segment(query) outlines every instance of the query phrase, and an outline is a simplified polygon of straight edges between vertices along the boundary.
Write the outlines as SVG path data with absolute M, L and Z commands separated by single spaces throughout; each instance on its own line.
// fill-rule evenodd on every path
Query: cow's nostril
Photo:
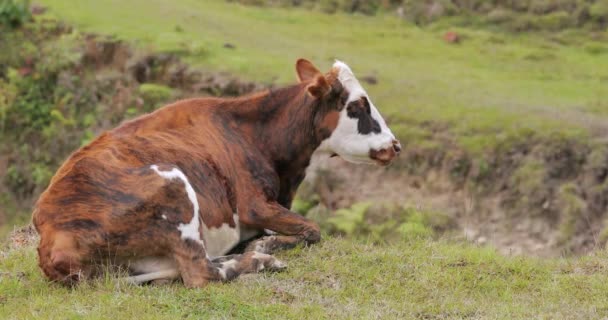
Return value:
M 393 148 L 394 150 L 397 154 L 400 153 L 401 149 L 401 145 L 400 145 L 399 141 L 395 140 L 393 140 Z

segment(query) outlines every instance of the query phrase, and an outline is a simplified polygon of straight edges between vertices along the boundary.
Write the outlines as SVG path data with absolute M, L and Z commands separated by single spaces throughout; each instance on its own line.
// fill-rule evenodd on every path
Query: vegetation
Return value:
M 604 42 L 606 32 L 589 33 L 583 29 L 555 31 L 549 35 L 497 33 L 483 28 L 448 27 L 450 20 L 440 20 L 422 29 L 393 16 L 369 17 L 337 13 L 333 15 L 315 14 L 307 11 L 241 6 L 219 0 L 202 2 L 184 0 L 172 3 L 110 0 L 80 3 L 77 7 L 67 0 L 44 0 L 49 12 L 22 28 L 1 35 L 0 74 L 2 138 L 10 141 L 2 152 L 6 170 L 2 183 L 4 211 L 0 215 L 18 223 L 27 221 L 32 203 L 63 159 L 78 146 L 85 143 L 101 131 L 135 115 L 151 110 L 169 100 L 191 95 L 229 95 L 252 91 L 256 86 L 208 72 L 194 71 L 180 61 L 203 69 L 238 74 L 251 82 L 281 85 L 293 81 L 293 61 L 300 56 L 308 57 L 326 69 L 336 56 L 350 63 L 361 78 L 375 80 L 366 86 L 406 149 L 401 161 L 389 169 L 402 174 L 422 176 L 435 170 L 456 188 L 467 190 L 482 202 L 497 195 L 508 218 L 521 219 L 523 213 L 544 218 L 549 225 L 570 221 L 582 227 L 577 218 L 601 228 L 590 233 L 584 227 L 562 228 L 568 236 L 557 235 L 564 247 L 585 250 L 567 243 L 583 232 L 597 246 L 606 207 L 605 162 L 597 161 L 607 155 L 601 135 L 605 128 L 608 64 Z M 570 183 L 591 214 L 568 219 L 565 207 L 559 206 L 562 186 Z M 457 32 L 461 40 L 457 45 L 442 40 L 445 31 Z M 49 18 L 58 17 L 77 27 L 72 29 Z M 106 34 L 111 38 L 90 37 L 87 32 Z M 483 203 L 478 209 L 481 217 L 487 209 Z M 255 32 L 240 32 L 255 25 Z M 320 203 L 333 212 L 336 208 Z M 162 54 L 149 54 L 151 49 Z M 134 48 L 125 43 L 137 43 Z
M 63 160 L 74 150 L 87 143 L 103 130 L 115 126 L 127 118 L 151 111 L 169 101 L 188 94 L 234 95 L 253 90 L 257 86 L 234 81 L 226 76 L 222 78 L 225 83 L 218 83 L 220 77 L 191 70 L 177 59 L 169 55 L 155 54 L 137 50 L 117 40 L 82 34 L 54 20 L 42 20 L 34 23 L 27 23 L 17 30 L 0 34 L 0 138 L 4 143 L 0 147 L 0 168 L 3 173 L 0 182 L 0 235 L 4 235 L 15 225 L 25 224 L 29 219 L 33 202 L 44 189 Z M 198 83 L 196 90 L 190 87 L 194 82 Z M 2 226 L 4 220 L 9 222 Z
M 16 28 L 20 26 L 26 22 L 30 20 L 31 16 L 29 6 L 29 1 L 25 0 L 2 0 L 0 3 L 0 30 L 10 28 Z
M 377 245 L 364 241 L 326 237 L 322 244 L 281 253 L 279 257 L 289 262 L 289 268 L 283 273 L 249 275 L 227 284 L 212 284 L 200 290 L 187 289 L 179 284 L 163 286 L 133 286 L 111 276 L 70 289 L 50 284 L 39 273 L 33 248 L 27 247 L 5 251 L 0 263 L 0 317 L 4 319 L 42 318 L 46 319 L 85 318 L 96 319 L 121 318 L 172 319 L 176 318 L 197 319 L 326 319 L 376 318 L 449 319 L 475 318 L 488 319 L 528 319 L 533 318 L 588 319 L 605 317 L 608 313 L 606 256 L 603 252 L 586 258 L 541 260 L 530 258 L 505 257 L 488 248 L 478 248 L 463 244 L 419 238 L 398 241 L 393 246 Z
M 327 13 L 345 12 L 372 15 L 382 12 L 396 10 L 400 17 L 420 25 L 425 25 L 440 20 L 447 20 L 459 26 L 491 26 L 510 31 L 552 31 L 573 28 L 583 28 L 591 30 L 602 29 L 608 25 L 608 3 L 604 0 L 525 0 L 503 1 L 468 0 L 430 0 L 424 1 L 400 0 L 260 0 L 227 0 L 248 5 L 289 7 L 293 6 L 317 10 Z
M 177 284 L 160 287 L 127 285 L 114 275 L 70 289 L 46 283 L 36 265 L 35 238 L 16 245 L 15 235 L 0 252 L 0 318 L 263 318 L 510 318 L 600 318 L 608 316 L 606 251 L 596 250 L 608 242 L 608 144 L 604 138 L 608 128 L 608 58 L 606 1 L 438 1 L 237 1 L 250 6 L 222 1 L 105 0 L 95 1 L 41 0 L 49 12 L 32 16 L 25 1 L 0 0 L 0 236 L 29 220 L 31 205 L 66 156 L 98 134 L 126 119 L 150 111 L 171 100 L 196 95 L 238 95 L 267 86 L 294 82 L 293 62 L 303 56 L 328 69 L 336 57 L 351 64 L 405 148 L 400 161 L 379 173 L 371 169 L 322 171 L 301 189 L 292 208 L 321 224 L 325 237 L 320 245 L 278 254 L 290 265 L 285 273 L 246 276 L 230 284 L 213 284 L 202 290 L 188 290 Z M 591 253 L 581 257 L 543 259 L 503 256 L 492 248 L 473 245 L 463 239 L 486 242 L 462 232 L 464 219 L 496 225 L 492 231 L 510 233 L 519 227 L 553 245 L 550 255 Z M 351 191 L 356 177 L 374 177 L 372 189 L 384 188 L 397 196 L 379 199 Z M 452 194 L 452 201 L 440 207 L 416 203 L 405 192 L 409 187 L 434 196 Z M 459 42 L 443 40 L 447 31 L 457 35 Z M 285 10 L 292 4 L 314 10 Z M 450 205 L 467 207 L 455 214 Z

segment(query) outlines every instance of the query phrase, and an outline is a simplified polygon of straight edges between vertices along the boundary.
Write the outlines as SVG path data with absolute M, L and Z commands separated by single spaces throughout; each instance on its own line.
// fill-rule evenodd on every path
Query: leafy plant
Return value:
M 31 19 L 31 14 L 29 8 L 29 0 L 0 0 L 0 27 L 5 26 L 11 28 L 16 28 L 20 26 Z

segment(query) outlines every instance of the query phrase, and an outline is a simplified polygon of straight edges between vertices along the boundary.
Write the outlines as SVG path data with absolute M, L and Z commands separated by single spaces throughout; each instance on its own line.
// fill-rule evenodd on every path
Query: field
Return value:
M 37 267 L 35 244 L 29 238 L 15 245 L 15 235 L 0 250 L 0 319 L 48 318 L 217 318 L 266 319 L 270 318 L 509 319 L 549 318 L 570 319 L 604 318 L 608 316 L 606 245 L 608 238 L 608 96 L 608 31 L 582 28 L 518 33 L 478 25 L 464 26 L 457 18 L 444 18 L 420 27 L 386 10 L 372 16 L 270 7 L 247 6 L 225 1 L 100 0 L 96 1 L 40 0 L 48 10 L 9 43 L 27 43 L 11 53 L 0 44 L 0 138 L 7 143 L 0 146 L 0 198 L 0 236 L 28 222 L 31 206 L 56 168 L 69 152 L 115 124 L 178 98 L 200 94 L 188 84 L 174 84 L 164 71 L 186 66 L 221 84 L 236 76 L 237 88 L 210 89 L 203 94 L 233 95 L 265 86 L 279 86 L 295 82 L 294 61 L 304 56 L 326 71 L 336 58 L 349 63 L 405 148 L 400 160 L 389 168 L 355 167 L 334 159 L 315 164 L 316 171 L 301 189 L 292 209 L 320 222 L 325 234 L 321 244 L 278 254 L 289 266 L 286 272 L 249 275 L 228 284 L 216 284 L 194 291 L 178 285 L 133 287 L 112 276 L 71 289 L 48 284 Z M 147 81 L 135 81 L 127 70 L 147 56 L 170 61 L 155 68 Z M 91 46 L 134 51 L 127 61 L 106 61 L 102 67 L 88 51 Z M 31 79 L 17 76 L 32 65 L 16 57 L 25 51 L 40 59 Z M 448 30 L 459 35 L 459 43 L 451 43 L 443 39 Z M 31 30 L 37 30 L 51 39 L 40 42 Z M 28 86 L 47 92 L 38 96 Z M 29 100 L 19 105 L 21 94 Z
M 472 247 L 468 245 L 415 239 L 396 243 L 390 246 L 378 246 L 362 241 L 349 241 L 337 238 L 327 238 L 320 245 L 282 253 L 278 256 L 289 263 L 288 270 L 282 273 L 249 275 L 228 284 L 213 284 L 203 289 L 186 289 L 180 284 L 159 287 L 151 286 L 133 286 L 112 278 L 103 279 L 71 289 L 49 285 L 42 277 L 36 265 L 35 251 L 26 247 L 5 252 L 0 264 L 0 318 L 5 319 L 81 319 L 135 318 L 158 319 L 378 319 L 581 319 L 604 318 L 608 312 L 607 285 L 605 279 L 608 273 L 605 253 L 586 258 L 541 260 L 530 258 L 505 258 L 492 249 Z
M 430 121 L 449 124 L 449 128 L 463 136 L 464 142 L 501 131 L 530 129 L 548 135 L 555 131 L 563 132 L 566 125 L 574 132 L 586 132 L 589 127 L 585 121 L 590 117 L 599 118 L 608 108 L 602 97 L 608 96 L 608 63 L 605 54 L 608 48 L 587 38 L 565 34 L 550 37 L 502 34 L 479 30 L 456 29 L 464 39 L 460 45 L 447 44 L 442 38 L 448 27 L 439 25 L 426 29 L 420 29 L 391 15 L 376 17 L 341 14 L 330 15 L 312 14 L 307 11 L 249 7 L 217 1 L 180 1 L 168 3 L 163 1 L 82 1 L 75 4 L 69 1 L 45 0 L 54 14 L 76 25 L 83 31 L 114 35 L 119 38 L 137 41 L 142 46 L 150 46 L 156 50 L 179 53 L 192 64 L 215 70 L 224 70 L 258 82 L 292 83 L 295 79 L 294 61 L 302 56 L 316 62 L 322 69 L 328 69 L 336 58 L 348 62 L 359 76 L 377 76 L 379 84 L 367 87 L 377 106 L 401 129 L 401 136 L 408 134 L 405 123 Z M 224 47 L 226 43 L 234 45 L 234 49 Z M 562 116 L 565 109 L 569 116 Z

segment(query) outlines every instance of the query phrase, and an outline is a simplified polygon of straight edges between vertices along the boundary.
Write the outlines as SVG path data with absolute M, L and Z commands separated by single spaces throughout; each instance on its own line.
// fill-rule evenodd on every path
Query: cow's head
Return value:
M 296 70 L 300 81 L 309 83 L 308 87 L 308 93 L 321 102 L 315 117 L 315 128 L 320 134 L 324 140 L 319 147 L 320 151 L 337 155 L 348 161 L 356 163 L 373 163 L 383 165 L 389 164 L 400 152 L 401 146 L 370 99 L 349 67 L 344 62 L 336 61 L 328 74 L 322 75 L 310 61 L 303 59 L 299 59 L 296 64 Z

